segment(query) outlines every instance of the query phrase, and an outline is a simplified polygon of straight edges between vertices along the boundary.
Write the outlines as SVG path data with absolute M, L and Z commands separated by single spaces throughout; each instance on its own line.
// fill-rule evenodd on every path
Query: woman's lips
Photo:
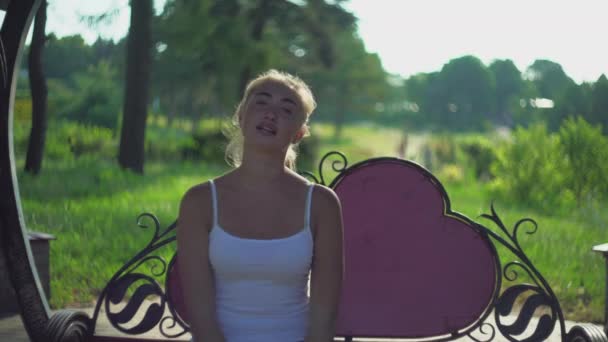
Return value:
M 257 124 L 256 128 L 259 132 L 260 131 L 273 135 L 276 135 L 277 129 L 275 125 L 270 123 L 262 123 L 258 125 Z

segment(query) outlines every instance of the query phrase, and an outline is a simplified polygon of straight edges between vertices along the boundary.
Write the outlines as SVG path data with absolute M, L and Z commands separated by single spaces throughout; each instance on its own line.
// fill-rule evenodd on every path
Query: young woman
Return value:
M 313 184 L 293 171 L 296 157 L 293 147 L 309 133 L 308 120 L 316 105 L 310 89 L 300 78 L 271 69 L 250 82 L 233 118 L 238 128 L 227 147 L 227 157 L 235 168 L 223 175 L 189 189 L 181 201 L 177 232 L 178 260 L 182 285 L 194 341 L 213 342 L 327 342 L 333 339 L 343 272 L 342 231 L 343 227 L 341 208 L 338 197 L 330 188 Z

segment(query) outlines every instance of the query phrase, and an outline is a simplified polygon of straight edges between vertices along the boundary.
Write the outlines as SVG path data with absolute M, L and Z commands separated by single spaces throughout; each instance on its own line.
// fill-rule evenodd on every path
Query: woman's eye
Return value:
M 289 109 L 285 108 L 283 108 L 284 113 L 287 114 L 291 115 L 292 113 L 293 112 Z
M 263 105 L 267 104 L 267 102 L 263 100 L 258 100 L 254 103 L 258 104 Z

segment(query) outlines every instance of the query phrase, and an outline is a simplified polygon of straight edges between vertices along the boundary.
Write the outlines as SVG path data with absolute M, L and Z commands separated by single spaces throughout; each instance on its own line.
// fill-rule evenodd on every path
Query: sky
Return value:
M 416 73 L 437 71 L 451 59 L 469 54 L 479 57 L 487 66 L 493 59 L 511 59 L 520 70 L 524 71 L 536 59 L 548 59 L 561 64 L 567 74 L 577 82 L 594 82 L 603 73 L 608 75 L 608 1 L 604 0 L 435 0 L 350 0 L 346 7 L 358 17 L 358 31 L 369 52 L 378 53 L 386 71 L 406 77 Z M 54 32 L 59 36 L 80 33 L 89 42 L 93 42 L 99 35 L 104 38 L 118 39 L 127 33 L 129 22 L 129 11 L 128 0 L 83 1 L 79 0 L 50 0 L 46 32 Z M 111 24 L 92 30 L 79 20 L 80 15 L 100 13 L 113 8 L 120 9 Z M 157 11 L 161 11 L 164 0 L 154 0 Z

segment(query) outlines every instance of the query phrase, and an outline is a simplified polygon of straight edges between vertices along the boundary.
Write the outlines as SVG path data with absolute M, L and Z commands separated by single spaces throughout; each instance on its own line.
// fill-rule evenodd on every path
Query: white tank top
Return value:
M 308 284 L 313 252 L 313 239 L 310 227 L 310 212 L 312 192 L 314 184 L 310 183 L 305 206 L 304 226 L 300 231 L 288 237 L 275 239 L 251 239 L 238 237 L 227 232 L 218 223 L 218 210 L 217 193 L 214 181 L 210 180 L 213 208 L 213 224 L 209 238 L 209 256 L 215 283 L 217 316 L 219 324 L 227 342 L 292 342 L 303 341 L 307 332 L 309 307 Z

